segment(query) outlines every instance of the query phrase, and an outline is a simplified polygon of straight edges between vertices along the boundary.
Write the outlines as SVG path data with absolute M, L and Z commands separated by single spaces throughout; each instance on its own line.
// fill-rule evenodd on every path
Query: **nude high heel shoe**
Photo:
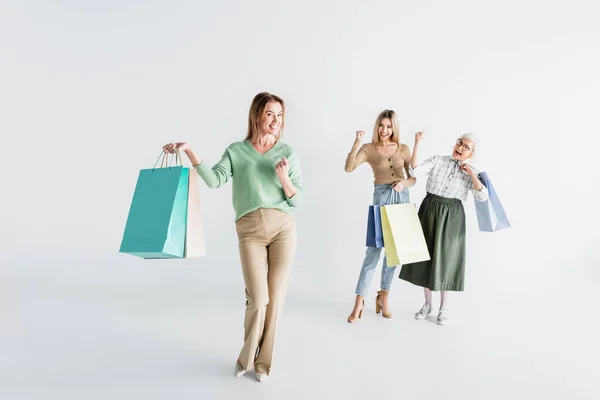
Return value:
M 240 363 L 236 362 L 234 373 L 234 375 L 237 379 L 238 378 L 244 375 L 247 372 L 238 364 Z
M 362 317 L 363 312 L 364 308 L 364 297 L 362 300 L 362 307 L 358 315 L 358 317 L 354 316 L 354 314 L 352 314 L 348 317 L 347 322 L 350 323 L 354 323 L 358 321 L 358 319 L 361 319 Z
M 387 300 L 389 291 L 387 291 L 382 290 L 377 292 L 378 293 L 376 299 L 376 312 L 378 315 L 381 311 L 382 316 L 389 319 L 393 317 L 391 312 L 385 313 L 387 312 L 383 312 L 383 305 L 382 307 L 383 300 Z

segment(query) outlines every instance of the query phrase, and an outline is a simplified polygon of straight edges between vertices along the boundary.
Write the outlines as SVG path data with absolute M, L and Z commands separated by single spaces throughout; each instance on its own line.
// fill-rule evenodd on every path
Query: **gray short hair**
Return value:
M 461 139 L 465 139 L 469 141 L 473 142 L 473 149 L 474 151 L 478 141 L 478 137 L 473 133 L 464 133 L 458 138 Z

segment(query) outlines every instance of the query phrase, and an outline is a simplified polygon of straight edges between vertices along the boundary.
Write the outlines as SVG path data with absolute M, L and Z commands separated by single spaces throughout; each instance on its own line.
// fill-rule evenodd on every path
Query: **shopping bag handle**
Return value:
M 160 168 L 164 168 L 166 167 L 171 168 L 173 163 L 173 160 L 175 160 L 175 166 L 183 166 L 182 163 L 180 154 L 179 149 L 176 149 L 174 154 L 169 163 L 169 155 L 163 150 L 162 150 L 153 167 L 152 170 L 156 169 L 156 164 L 157 164 L 159 160 L 161 160 L 161 164 Z M 162 161 L 161 159 L 162 156 Z
M 390 189 L 386 203 L 386 204 L 390 204 L 391 201 L 395 195 L 395 193 L 394 195 L 395 189 L 392 187 L 390 187 Z
M 401 205 L 402 204 L 405 203 L 405 200 L 401 192 L 396 192 L 391 186 L 387 199 L 386 204 L 390 204 L 391 201 L 394 196 L 399 196 L 402 201 Z

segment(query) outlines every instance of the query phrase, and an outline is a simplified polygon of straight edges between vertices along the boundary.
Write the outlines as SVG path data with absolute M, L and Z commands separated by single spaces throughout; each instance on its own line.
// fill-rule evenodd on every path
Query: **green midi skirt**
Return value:
M 463 205 L 459 199 L 447 198 L 428 193 L 422 203 L 418 213 L 428 248 L 431 260 L 403 265 L 400 273 L 399 278 L 434 291 L 464 291 L 466 239 L 466 223 Z

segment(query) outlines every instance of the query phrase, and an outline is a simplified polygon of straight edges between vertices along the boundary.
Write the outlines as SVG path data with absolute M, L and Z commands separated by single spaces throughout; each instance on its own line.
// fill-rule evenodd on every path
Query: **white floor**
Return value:
M 421 305 L 420 290 L 398 280 L 394 284 L 391 301 L 394 318 L 388 321 L 374 314 L 374 291 L 369 295 L 365 315 L 359 323 L 351 325 L 344 322 L 353 302 L 352 289 L 333 285 L 331 291 L 316 287 L 311 294 L 301 272 L 292 283 L 278 336 L 275 364 L 270 379 L 259 385 L 251 374 L 236 380 L 231 373 L 243 335 L 243 293 L 237 285 L 218 285 L 219 271 L 213 271 L 213 276 L 204 283 L 173 279 L 161 284 L 116 282 L 91 283 L 82 280 L 17 278 L 3 279 L 2 292 L 0 347 L 0 400 L 40 399 L 146 399 L 363 399 L 367 398 L 422 399 L 589 399 L 600 396 L 597 383 L 598 333 L 592 304 L 567 292 L 555 297 L 534 290 L 523 297 L 516 292 L 502 299 L 500 289 L 474 290 L 452 297 L 452 325 L 438 327 L 433 317 L 428 321 L 414 321 L 413 314 Z M 593 292 L 581 290 L 590 300 Z

